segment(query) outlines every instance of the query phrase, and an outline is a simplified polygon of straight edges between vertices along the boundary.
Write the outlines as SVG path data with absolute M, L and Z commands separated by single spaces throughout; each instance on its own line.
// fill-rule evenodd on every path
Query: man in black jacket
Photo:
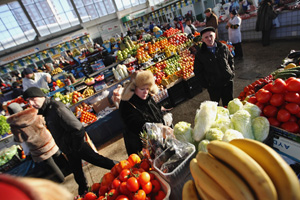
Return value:
M 194 72 L 200 83 L 203 88 L 207 88 L 209 95 L 211 100 L 219 103 L 221 98 L 223 106 L 227 106 L 228 102 L 233 99 L 233 87 L 234 69 L 234 65 L 233 56 L 229 50 L 227 46 L 215 40 L 215 29 L 212 27 L 205 27 L 201 32 L 202 39 L 203 43 L 200 49 L 197 53 L 195 57 L 194 66 Z
M 53 137 L 56 143 L 62 152 L 66 154 L 69 164 L 74 175 L 75 180 L 79 186 L 78 193 L 81 195 L 88 190 L 88 186 L 82 167 L 82 159 L 95 165 L 110 170 L 117 162 L 110 159 L 102 156 L 93 150 L 85 140 L 84 141 L 85 130 L 82 124 L 68 108 L 62 103 L 45 97 L 44 93 L 40 89 L 36 87 L 31 87 L 26 90 L 23 95 L 24 99 L 28 100 L 30 104 L 35 108 L 39 110 L 38 114 L 45 116 L 46 125 Z

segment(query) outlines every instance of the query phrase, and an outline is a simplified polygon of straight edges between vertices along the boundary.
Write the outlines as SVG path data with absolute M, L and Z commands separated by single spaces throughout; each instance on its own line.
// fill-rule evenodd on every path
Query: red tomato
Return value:
M 140 163 L 141 161 L 140 157 L 136 154 L 132 154 L 127 158 L 129 159 L 127 159 L 132 167 L 136 164 Z
M 105 199 L 106 200 L 106 197 L 104 196 L 98 196 L 100 197 L 96 200 L 104 200 Z
M 273 94 L 269 91 L 264 89 L 260 89 L 260 91 L 259 89 L 257 93 L 255 93 L 255 97 L 256 96 L 258 102 L 262 103 L 266 103 L 269 102 L 270 99 L 272 95 Z
M 289 103 L 285 105 L 285 109 L 287 110 L 292 114 L 298 114 L 296 113 L 300 112 L 300 108 L 298 104 L 294 103 Z
M 98 192 L 101 186 L 101 184 L 99 183 L 94 183 L 91 187 L 91 192 L 95 192 L 94 193 Z
M 139 190 L 134 194 L 133 199 L 134 200 L 145 200 L 146 199 L 146 195 L 145 191 L 140 189 L 141 190 Z
M 260 110 L 264 110 L 263 109 L 265 106 L 263 103 L 257 102 L 258 103 L 254 104 L 260 108 Z
M 103 175 L 105 176 L 102 177 L 101 186 L 110 186 L 114 179 L 115 179 L 114 175 L 110 172 L 107 173 Z
M 119 174 L 119 172 L 117 170 L 117 164 L 111 169 L 111 173 L 115 176 L 113 177 L 117 177 Z
M 263 114 L 267 117 L 275 117 L 277 114 L 278 110 L 275 106 L 271 105 L 268 105 L 264 107 L 263 110 Z
M 291 122 L 297 122 L 297 120 L 298 120 L 296 116 L 292 115 L 291 116 L 289 120 Z
M 113 180 L 111 187 L 112 189 L 116 189 L 120 186 L 121 182 L 120 180 L 116 178 L 116 179 Z
M 288 91 L 293 92 L 300 92 L 300 79 L 295 78 L 295 79 L 290 80 L 287 84 L 287 86 L 286 86 Z
M 150 175 L 150 181 L 154 180 L 155 177 L 153 173 L 149 173 Z
M 286 85 L 285 81 L 279 78 L 275 80 L 273 86 L 271 88 L 271 92 L 274 93 L 284 93 L 286 90 Z
M 145 192 L 147 194 L 151 193 L 152 189 L 152 184 L 153 183 L 150 182 L 146 183 L 146 184 L 142 186 L 142 188 Z
M 119 178 L 122 182 L 127 181 L 130 176 L 131 173 L 129 169 L 123 169 L 119 175 Z
M 281 128 L 282 128 L 287 131 L 290 132 L 294 133 L 298 133 L 299 131 L 299 125 L 295 122 L 286 122 L 282 124 L 281 123 Z
M 122 194 L 129 195 L 130 193 L 130 191 L 128 190 L 126 182 L 122 182 L 120 185 L 119 190 Z
M 285 81 L 287 85 L 291 80 L 293 80 L 298 79 L 295 77 L 291 77 L 289 78 Z
M 139 186 L 138 180 L 134 177 L 131 177 L 127 180 L 126 185 L 129 191 L 134 192 L 136 192 L 139 188 L 140 184 Z
M 299 104 L 300 102 L 300 97 L 299 93 L 293 92 L 289 92 L 285 94 L 285 101 L 293 103 L 295 103 Z
M 300 118 L 300 113 L 299 111 L 296 115 L 297 118 Z
M 252 96 L 248 99 L 248 103 L 249 102 L 253 104 L 256 104 L 257 103 L 257 99 L 256 96 Z
M 270 124 L 270 125 L 278 127 L 280 126 L 280 122 L 275 118 L 274 117 L 270 117 L 269 119 L 268 117 L 268 120 Z
M 125 195 L 120 195 L 115 199 L 118 200 L 129 200 L 129 198 Z
M 155 178 L 154 180 L 151 180 L 152 186 L 152 192 L 154 193 L 158 192 L 161 188 L 161 184 L 160 186 L 159 180 L 158 182 Z
M 273 85 L 272 83 L 269 83 L 267 84 L 262 88 L 269 91 L 271 91 L 271 89 Z
M 138 180 L 139 184 L 142 186 L 146 184 L 150 181 L 150 176 L 148 172 L 143 172 L 139 175 Z
M 97 198 L 97 197 L 93 192 L 89 192 L 85 194 L 84 199 L 87 200 L 96 200 Z
M 108 190 L 108 186 L 101 186 L 99 190 L 99 196 L 104 196 L 105 194 Z
M 161 190 L 159 190 L 157 194 L 156 196 L 155 194 L 155 200 L 163 200 L 165 198 L 166 194 Z
M 277 117 L 278 121 L 282 122 L 286 122 L 290 119 L 291 115 L 290 114 L 287 110 L 283 109 L 280 109 L 277 114 Z
M 272 104 L 272 105 L 277 107 L 281 105 L 285 102 L 284 98 L 284 94 L 273 94 L 270 100 L 270 104 Z
M 111 189 L 107 194 L 107 200 L 115 200 L 116 199 L 118 195 L 118 191 L 115 189 Z

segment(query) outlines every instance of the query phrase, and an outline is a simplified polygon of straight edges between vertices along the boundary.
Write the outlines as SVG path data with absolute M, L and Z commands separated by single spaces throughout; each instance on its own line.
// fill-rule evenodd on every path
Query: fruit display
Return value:
M 84 99 L 84 95 L 77 91 L 73 91 L 75 92 L 69 93 L 64 95 L 59 92 L 56 92 L 53 96 L 56 100 L 60 101 L 65 104 L 75 104 L 80 101 Z
M 95 94 L 93 86 L 89 86 L 91 87 L 87 87 L 83 92 L 84 93 L 82 93 L 85 98 L 87 98 L 94 95 Z
M 57 75 L 58 74 L 64 71 L 59 67 L 58 67 L 56 68 L 55 69 L 51 71 L 51 76 Z
M 290 77 L 300 77 L 300 66 L 297 67 L 296 64 L 292 63 L 291 63 L 286 66 L 284 67 L 286 68 L 281 68 L 273 72 L 272 74 L 274 77 L 274 79 L 280 78 L 285 80 L 289 78 Z
M 234 139 L 228 143 L 223 141 L 213 141 L 207 145 L 208 152 L 198 152 L 197 156 L 190 163 L 190 171 L 193 177 L 194 181 L 186 183 L 183 189 L 183 199 L 189 199 L 188 189 L 191 189 L 191 195 L 199 195 L 201 199 L 237 199 L 241 200 L 260 199 L 300 199 L 300 187 L 298 178 L 292 169 L 275 150 L 261 142 L 249 139 Z
M 0 118 L 0 126 L 1 124 L 0 129 L 0 136 L 10 132 L 10 125 L 8 124 L 5 116 L 1 115 Z
M 12 103 L 25 104 L 25 106 L 28 102 L 24 100 L 21 96 L 18 97 L 12 100 L 7 102 L 6 105 L 7 106 L 8 106 Z
M 93 77 L 89 77 L 91 78 L 88 78 L 84 81 L 86 85 L 91 85 L 95 84 L 95 79 Z
M 164 30 L 163 36 L 168 37 L 170 37 L 179 32 L 180 32 L 180 30 L 176 28 L 175 30 L 172 26 L 171 28 L 165 31 Z
M 92 111 L 92 107 L 84 102 L 82 102 L 82 103 L 75 107 L 75 113 L 74 113 L 77 118 L 80 117 L 82 112 L 84 111 L 88 111 L 88 112 Z
M 81 111 L 80 122 L 82 123 L 89 124 L 94 122 L 97 121 L 97 116 L 95 114 L 88 111 Z
M 56 81 L 56 85 L 60 88 L 64 87 L 66 85 L 59 79 L 57 80 Z
M 146 157 L 141 159 L 137 154 L 131 154 L 126 160 L 122 160 L 112 168 L 110 172 L 106 172 L 99 183 L 95 183 L 90 187 L 90 192 L 79 198 L 86 199 L 125 199 L 129 200 L 146 199 L 151 199 L 156 200 L 165 198 L 167 194 L 167 191 L 164 191 L 160 181 L 161 180 L 155 172 L 149 171 L 150 169 L 149 161 Z

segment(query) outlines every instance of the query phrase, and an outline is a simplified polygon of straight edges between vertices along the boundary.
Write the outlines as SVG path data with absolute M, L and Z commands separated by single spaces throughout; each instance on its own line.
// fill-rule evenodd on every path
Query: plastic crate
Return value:
M 280 152 L 294 160 L 298 162 L 300 162 L 300 153 L 299 155 L 300 149 L 300 135 L 298 134 L 291 133 L 277 127 L 271 126 L 270 125 L 270 129 L 269 138 L 268 136 L 266 144 L 272 147 L 276 150 Z
M 170 172 L 166 173 L 160 170 L 162 163 L 165 163 L 173 154 L 174 156 L 174 150 L 173 150 L 169 147 L 156 158 L 154 159 L 153 166 L 155 170 L 156 171 L 170 184 L 174 187 L 180 184 L 182 184 L 182 181 L 190 174 L 189 165 L 190 161 L 194 158 L 196 153 L 196 149 L 194 145 L 189 143 L 188 142 L 188 146 L 192 149 L 188 156 L 186 156 L 184 160 L 174 169 Z
M 161 189 L 163 190 L 166 195 L 164 199 L 162 200 L 169 200 L 170 198 L 171 190 L 170 186 L 158 173 L 154 171 L 150 171 L 150 173 L 154 174 L 155 178 L 159 181 L 161 185 Z
M 21 150 L 18 149 L 18 152 L 13 156 L 11 160 L 10 160 L 6 163 L 4 165 L 0 166 L 0 172 L 3 172 L 4 173 L 10 170 L 18 165 L 22 162 L 21 154 Z

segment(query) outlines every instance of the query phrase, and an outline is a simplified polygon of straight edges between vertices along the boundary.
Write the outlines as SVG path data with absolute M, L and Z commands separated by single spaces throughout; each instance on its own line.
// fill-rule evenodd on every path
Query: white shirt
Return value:
M 192 31 L 190 27 L 189 26 L 189 25 L 186 25 L 184 31 L 184 32 L 188 34 L 192 34 Z M 196 30 L 195 26 L 192 24 L 191 25 L 192 27 Z
M 35 80 L 29 79 L 25 77 L 22 82 L 23 90 L 24 91 L 30 87 L 35 87 L 48 89 L 49 90 L 48 82 L 47 81 L 47 77 L 51 78 L 51 75 L 47 73 L 41 72 L 37 72 L 39 73 L 34 73 L 34 79 Z
M 241 33 L 240 29 L 241 23 L 242 21 L 240 17 L 236 16 L 232 17 L 234 18 L 230 18 L 228 22 L 233 25 L 238 25 L 240 26 L 236 29 L 233 29 L 229 27 L 228 29 L 228 33 L 229 41 L 230 42 L 233 44 L 240 43 L 241 41 Z

